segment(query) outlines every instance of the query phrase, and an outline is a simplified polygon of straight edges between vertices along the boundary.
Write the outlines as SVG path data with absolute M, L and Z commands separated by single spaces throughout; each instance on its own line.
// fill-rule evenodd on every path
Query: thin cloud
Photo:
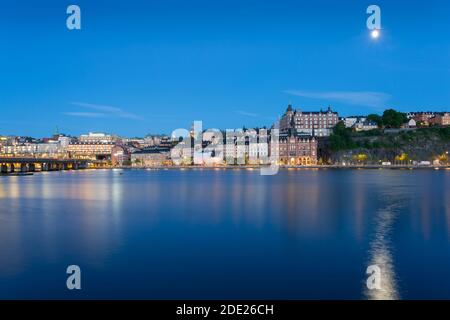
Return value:
M 241 110 L 236 110 L 238 111 L 234 111 L 238 114 L 250 117 L 260 117 L 260 115 L 256 113 L 249 112 Z
M 98 118 L 102 117 L 106 117 L 107 115 L 102 113 L 84 112 L 64 112 L 63 114 L 68 116 L 83 117 Z
M 107 117 L 116 117 L 130 119 L 139 120 L 143 120 L 143 118 L 135 114 L 127 112 L 120 108 L 112 106 L 95 104 L 80 102 L 70 102 L 71 105 L 94 110 L 102 112 L 95 112 L 97 113 L 91 112 L 71 112 L 65 113 L 75 116 L 82 116 L 82 114 L 92 114 L 101 115 Z
M 386 107 L 387 103 L 391 99 L 391 95 L 386 93 L 381 92 L 363 91 L 341 91 L 321 92 L 317 92 L 298 90 L 287 90 L 283 93 L 308 98 L 324 100 L 333 101 L 339 102 L 351 105 L 365 106 L 375 108 L 377 109 Z

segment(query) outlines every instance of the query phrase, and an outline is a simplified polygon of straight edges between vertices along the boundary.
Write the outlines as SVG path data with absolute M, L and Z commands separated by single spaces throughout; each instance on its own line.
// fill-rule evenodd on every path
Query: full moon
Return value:
M 376 29 L 371 32 L 371 36 L 373 39 L 377 39 L 380 35 L 380 34 L 379 30 Z

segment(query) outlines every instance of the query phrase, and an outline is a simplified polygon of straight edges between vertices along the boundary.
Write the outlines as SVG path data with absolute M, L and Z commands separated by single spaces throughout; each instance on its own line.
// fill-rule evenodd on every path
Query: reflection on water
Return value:
M 260 176 L 258 171 L 236 170 L 199 170 L 123 171 L 100 170 L 72 172 L 52 172 L 20 177 L 0 177 L 0 298 L 71 298 L 73 294 L 64 289 L 66 267 L 70 264 L 80 264 L 86 283 L 78 298 L 241 299 L 346 299 L 450 298 L 450 278 L 447 273 L 450 268 L 450 171 L 342 170 L 282 170 L 276 176 Z M 367 265 L 379 265 L 382 272 L 381 291 L 361 289 Z
M 390 240 L 390 236 L 396 216 L 396 209 L 393 204 L 389 207 L 379 211 L 375 217 L 376 222 L 374 239 L 371 241 L 369 254 L 370 256 L 370 261 L 369 265 L 377 265 L 381 270 L 381 288 L 369 290 L 366 286 L 365 291 L 366 297 L 371 300 L 392 300 L 399 299 L 399 296 L 393 260 L 392 245 Z

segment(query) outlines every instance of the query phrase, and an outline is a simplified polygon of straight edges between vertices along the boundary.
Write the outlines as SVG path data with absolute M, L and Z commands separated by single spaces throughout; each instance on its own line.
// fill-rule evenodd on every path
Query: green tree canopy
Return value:
M 382 121 L 383 125 L 390 128 L 399 128 L 403 123 L 407 122 L 407 118 L 405 113 L 402 113 L 397 111 L 393 109 L 388 109 L 383 112 Z

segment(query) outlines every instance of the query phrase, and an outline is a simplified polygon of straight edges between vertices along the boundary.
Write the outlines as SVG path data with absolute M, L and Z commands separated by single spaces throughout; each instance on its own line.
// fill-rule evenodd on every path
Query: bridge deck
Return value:
M 0 163 L 55 163 L 72 164 L 74 163 L 83 164 L 87 163 L 87 160 L 79 159 L 63 159 L 41 158 L 30 158 L 20 157 L 14 158 L 16 157 L 0 157 Z

